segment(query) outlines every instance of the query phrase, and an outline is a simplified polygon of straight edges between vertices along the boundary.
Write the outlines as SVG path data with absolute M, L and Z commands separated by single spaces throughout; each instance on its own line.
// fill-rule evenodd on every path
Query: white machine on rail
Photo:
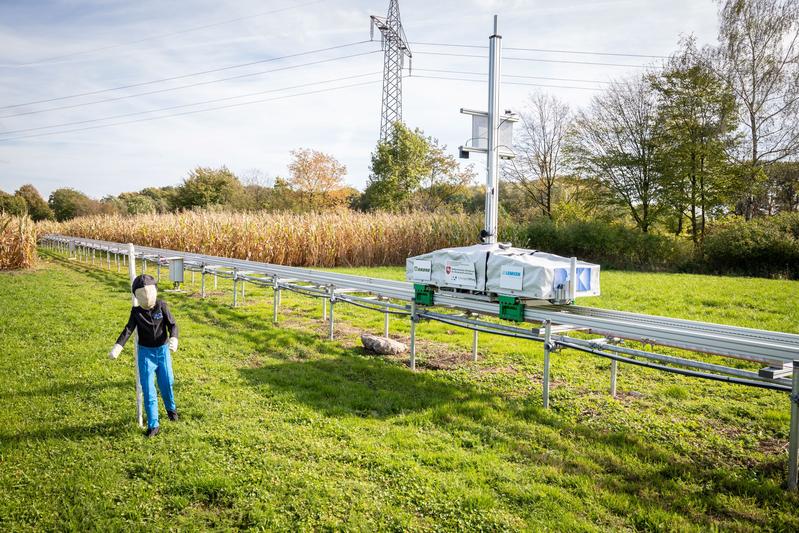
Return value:
M 497 242 L 498 186 L 499 158 L 508 159 L 515 157 L 512 151 L 512 126 L 519 118 L 509 111 L 499 115 L 501 36 L 497 34 L 497 20 L 495 15 L 493 33 L 490 37 L 488 112 L 461 109 L 461 113 L 472 116 L 472 140 L 460 149 L 461 157 L 468 158 L 470 152 L 487 154 L 487 170 L 485 212 L 485 225 L 480 236 L 481 243 L 470 246 L 442 249 L 406 259 L 406 278 L 415 284 L 415 303 L 422 305 L 433 305 L 436 291 L 445 291 L 469 298 L 476 298 L 499 302 L 501 318 L 520 322 L 524 321 L 524 306 L 533 303 L 573 303 L 576 297 L 600 295 L 600 266 L 540 251 L 513 247 L 509 244 Z

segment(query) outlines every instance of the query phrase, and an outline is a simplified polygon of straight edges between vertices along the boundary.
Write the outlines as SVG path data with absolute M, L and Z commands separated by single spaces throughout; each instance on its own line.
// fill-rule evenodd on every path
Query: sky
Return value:
M 73 187 L 97 198 L 152 186 L 178 185 L 195 166 L 228 167 L 240 177 L 268 184 L 277 176 L 286 176 L 292 150 L 310 148 L 331 154 L 347 166 L 346 183 L 362 190 L 368 180 L 370 156 L 379 135 L 383 57 L 379 41 L 369 42 L 369 15 L 385 16 L 389 0 L 227 0 L 139 0 L 0 0 L 0 190 L 11 192 L 30 182 L 46 197 L 59 187 Z M 681 36 L 695 35 L 700 45 L 716 42 L 718 5 L 712 0 L 561 0 L 557 2 L 534 0 L 399 0 L 403 24 L 413 54 L 411 76 L 403 78 L 403 121 L 438 139 L 454 155 L 471 134 L 470 118 L 459 113 L 459 108 L 487 108 L 487 49 L 449 45 L 487 46 L 496 13 L 503 45 L 501 108 L 522 111 L 531 91 L 547 91 L 576 108 L 586 105 L 608 81 L 640 73 L 643 65 L 660 63 L 658 58 L 564 53 L 570 51 L 666 56 L 675 50 Z M 474 155 L 467 163 L 474 164 L 482 181 L 485 158 Z M 551 49 L 559 52 L 508 49 Z

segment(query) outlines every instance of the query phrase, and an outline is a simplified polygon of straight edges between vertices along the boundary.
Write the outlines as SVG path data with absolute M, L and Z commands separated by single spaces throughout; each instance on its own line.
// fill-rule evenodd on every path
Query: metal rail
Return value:
M 160 279 L 160 267 L 177 258 L 182 259 L 187 269 L 201 273 L 201 292 L 205 297 L 205 274 L 233 279 L 234 306 L 237 302 L 240 282 L 243 299 L 245 281 L 274 289 L 273 320 L 277 324 L 281 290 L 287 290 L 324 300 L 323 319 L 328 320 L 328 335 L 331 340 L 334 334 L 334 304 L 339 301 L 386 314 L 384 333 L 388 337 L 389 315 L 409 315 L 411 320 L 410 367 L 415 370 L 416 349 L 415 336 L 417 322 L 426 319 L 474 330 L 472 357 L 477 358 L 478 331 L 541 342 L 544 346 L 544 406 L 548 408 L 550 354 L 564 347 L 611 359 L 611 394 L 615 395 L 618 362 L 691 376 L 774 390 L 791 392 L 791 435 L 789 447 L 789 488 L 796 489 L 799 461 L 799 335 L 695 321 L 569 305 L 527 305 L 524 321 L 540 325 L 532 329 L 479 320 L 475 316 L 499 316 L 499 304 L 442 290 L 435 294 L 435 307 L 455 309 L 467 314 L 438 313 L 415 304 L 413 283 L 220 257 L 166 249 L 138 246 L 132 259 L 141 259 L 145 270 L 148 261 L 157 265 Z M 111 268 L 111 254 L 115 254 L 117 266 L 124 261 L 129 248 L 127 244 L 61 235 L 45 235 L 40 240 L 44 244 L 95 262 L 95 251 L 106 252 L 106 264 Z M 720 355 L 766 365 L 768 372 L 757 372 L 617 345 L 622 339 L 682 349 L 693 352 Z M 576 330 L 605 336 L 603 339 L 583 339 L 552 333 Z

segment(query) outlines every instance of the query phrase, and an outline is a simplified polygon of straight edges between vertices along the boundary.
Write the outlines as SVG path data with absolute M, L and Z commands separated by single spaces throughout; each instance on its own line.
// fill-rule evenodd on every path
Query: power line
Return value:
M 502 73 L 503 78 L 504 77 L 524 79 L 535 79 L 555 81 L 581 82 L 588 83 L 610 84 L 613 82 L 606 81 L 581 79 L 538 76 L 514 75 Z M 473 75 L 486 76 L 485 72 L 456 71 L 454 70 L 430 69 L 422 69 L 414 67 L 413 72 L 429 72 L 446 73 L 466 75 Z
M 305 7 L 322 2 L 324 0 L 315 0 L 301 4 L 277 9 L 230 19 L 224 21 L 188 28 L 172 32 L 116 44 L 79 51 L 43 59 L 34 62 L 24 63 L 13 65 L 0 65 L 4 67 L 22 67 L 44 65 L 50 64 L 49 62 L 79 55 L 84 55 L 96 52 L 114 49 L 144 42 L 196 31 L 209 28 L 228 24 L 248 19 L 260 17 L 285 11 Z
M 503 85 L 514 85 L 529 86 L 549 88 L 572 89 L 597 91 L 602 89 L 596 88 L 575 86 L 553 85 L 516 82 L 502 82 Z M 485 80 L 480 80 L 461 78 L 420 75 L 407 76 L 412 79 L 416 78 L 431 79 L 472 82 L 485 84 Z
M 377 83 L 381 83 L 382 80 L 374 80 L 335 87 L 286 95 L 247 102 L 243 102 L 203 109 L 165 115 L 132 120 L 100 125 L 53 132 L 48 132 L 15 137 L 0 139 L 0 142 L 7 141 L 13 141 L 30 138 L 63 134 L 116 126 L 162 119 L 195 114 L 218 110 L 257 104 L 301 96 L 323 93 L 344 89 L 368 85 Z
M 515 57 L 503 56 L 502 60 L 508 60 L 549 63 L 577 64 L 584 65 L 609 66 L 617 67 L 640 68 L 648 68 L 648 65 L 624 64 L 597 62 L 563 60 L 543 59 L 537 58 Z M 464 54 L 440 52 L 418 51 L 417 54 L 445 56 L 476 58 L 487 59 L 487 55 L 469 54 Z
M 370 42 L 369 40 L 355 42 L 339 45 L 282 56 L 233 65 L 197 72 L 120 86 L 70 95 L 23 103 L 4 106 L 0 106 L 0 109 L 7 109 L 74 98 L 104 93 L 119 90 L 149 85 L 207 74 L 234 69 L 286 59 L 328 51 L 354 46 Z
M 502 47 L 506 50 L 525 51 L 549 53 L 557 53 L 587 55 L 610 56 L 660 59 L 668 59 L 668 56 L 658 55 L 629 53 L 607 52 L 585 51 L 553 49 L 514 47 Z M 443 43 L 419 42 L 412 42 L 411 44 L 430 46 L 452 47 L 465 48 L 487 49 L 488 47 L 484 45 L 471 45 L 465 44 Z
M 0 115 L 0 119 L 9 118 L 27 115 L 38 114 L 45 112 L 62 110 L 122 100 L 137 97 L 168 92 L 201 86 L 227 81 L 282 71 L 289 70 L 363 56 L 380 52 L 380 50 L 372 51 L 337 57 L 267 70 L 253 73 L 249 73 L 207 81 L 193 83 L 179 86 L 132 94 L 92 101 L 68 105 L 29 111 L 7 115 Z
M 248 97 L 294 89 L 316 85 L 341 81 L 377 74 L 380 72 L 370 72 L 372 73 L 363 74 L 301 84 L 297 85 L 238 95 L 218 98 L 197 102 L 177 105 L 154 109 L 109 116 L 106 117 L 76 121 L 22 129 L 5 131 L 0 132 L 0 135 L 7 135 L 63 127 L 71 126 L 129 117 L 158 112 L 196 106 Z

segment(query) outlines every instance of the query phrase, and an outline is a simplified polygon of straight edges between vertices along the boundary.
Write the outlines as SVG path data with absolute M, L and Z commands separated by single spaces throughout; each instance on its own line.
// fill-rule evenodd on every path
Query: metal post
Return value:
M 277 279 L 273 279 L 273 324 L 278 324 L 278 311 L 280 300 L 280 291 Z
M 390 318 L 389 311 L 389 307 L 387 303 L 386 307 L 386 311 L 384 314 L 384 336 L 385 338 L 389 338 L 389 322 Z
M 330 292 L 329 318 L 328 321 L 328 336 L 329 340 L 334 340 L 334 311 L 335 297 L 335 293 L 333 289 L 331 289 Z
M 612 360 L 611 363 L 610 387 L 610 392 L 611 396 L 615 398 L 616 396 L 617 371 L 618 362 L 616 360 Z
M 205 298 L 206 294 L 205 293 L 205 273 L 206 275 L 205 267 L 206 266 L 202 265 L 201 276 L 201 298 Z
M 195 282 L 195 272 L 193 268 L 191 271 L 191 282 L 193 286 Z
M 414 300 L 411 304 L 410 325 L 410 366 L 411 370 L 415 370 L 416 362 L 416 347 L 415 343 L 416 323 L 416 303 Z
M 797 490 L 797 482 L 799 462 L 799 361 L 794 360 L 793 363 L 793 370 L 792 391 L 790 396 L 791 408 L 789 446 L 788 489 L 793 491 Z
M 499 105 L 501 46 L 501 36 L 497 34 L 497 17 L 495 14 L 494 19 L 494 32 L 489 38 L 489 85 L 488 98 L 487 169 L 485 207 L 485 232 L 484 243 L 497 243 L 498 213 L 498 177 L 499 159 L 498 155 L 499 141 Z
M 157 258 L 157 283 L 160 283 L 161 275 L 161 258 L 159 255 Z
M 110 253 L 110 249 L 107 249 L 107 264 L 109 271 L 111 268 L 111 262 Z
M 551 321 L 547 320 L 545 323 L 544 350 L 543 388 L 543 408 L 549 408 L 549 392 L 550 370 L 551 331 Z
M 117 268 L 117 273 L 121 272 L 120 257 L 119 251 L 117 248 L 115 255 L 115 260 Z
M 237 299 L 238 289 L 237 285 L 238 281 L 238 276 L 237 271 L 234 267 L 233 272 L 233 307 L 237 307 Z M 193 284 L 193 279 L 192 282 Z
M 91 249 L 91 250 L 91 263 L 94 267 L 95 261 L 96 252 L 94 248 Z
M 145 274 L 146 272 L 147 264 L 147 260 L 144 256 L 142 259 L 142 274 Z
M 135 376 L 136 398 L 136 408 L 137 420 L 139 427 L 144 427 L 143 418 L 143 398 L 139 372 L 138 357 L 138 335 L 135 330 L 133 335 L 134 347 L 134 358 Z M 129 264 L 129 276 L 132 283 L 136 276 L 135 265 L 135 253 L 133 243 L 128 243 L 128 255 L 130 259 Z M 135 295 L 132 295 L 132 304 L 134 307 L 138 305 Z

